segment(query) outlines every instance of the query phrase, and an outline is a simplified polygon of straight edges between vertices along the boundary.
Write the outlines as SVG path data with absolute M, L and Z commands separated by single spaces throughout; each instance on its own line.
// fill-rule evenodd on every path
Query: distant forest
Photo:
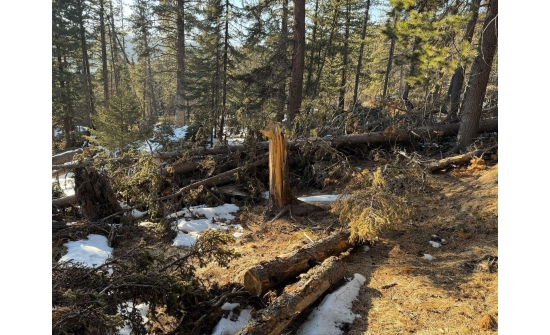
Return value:
M 192 125 L 194 140 L 207 143 L 220 142 L 239 134 L 252 140 L 262 138 L 260 130 L 267 129 L 272 121 L 282 122 L 286 133 L 293 137 L 333 136 L 396 128 L 410 128 L 440 124 L 461 123 L 455 151 L 465 151 L 476 134 L 480 119 L 487 113 L 495 114 L 498 107 L 497 0 L 294 0 L 179 0 L 171 1 L 133 0 L 52 0 L 52 131 L 55 151 L 81 145 L 81 127 L 87 127 L 96 143 L 105 144 L 108 133 L 119 132 L 128 133 L 122 151 L 134 141 L 150 138 L 158 125 Z

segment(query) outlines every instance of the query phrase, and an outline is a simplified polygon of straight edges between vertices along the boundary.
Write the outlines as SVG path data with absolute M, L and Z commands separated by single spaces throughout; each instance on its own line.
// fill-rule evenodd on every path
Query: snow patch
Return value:
M 131 302 L 127 302 L 122 309 L 121 309 L 120 305 L 118 308 L 118 312 L 121 313 L 121 312 L 128 313 L 134 310 L 135 309 L 139 310 L 142 318 L 143 319 L 142 323 L 145 324 L 149 321 L 147 315 L 149 311 L 149 305 L 145 303 L 143 303 L 139 304 L 134 307 L 132 303 Z M 118 335 L 129 335 L 133 334 L 132 331 L 131 327 L 129 323 L 125 323 L 125 324 L 124 328 L 120 329 L 118 333 Z
M 341 329 L 342 324 L 351 324 L 359 316 L 351 312 L 352 302 L 356 299 L 361 287 L 365 282 L 366 278 L 360 274 L 356 273 L 351 281 L 333 293 L 326 296 L 321 303 L 309 316 L 305 323 L 299 329 L 297 335 L 340 335 L 344 333 Z
M 438 248 L 442 245 L 440 243 L 433 241 L 429 241 L 429 242 L 434 248 Z
M 340 195 L 330 194 L 328 195 L 320 195 L 308 196 L 298 197 L 298 200 L 300 200 L 304 202 L 332 202 L 338 200 L 343 197 L 347 197 L 350 195 Z
M 68 253 L 60 258 L 59 262 L 66 262 L 72 260 L 74 262 L 83 263 L 88 267 L 95 267 L 104 264 L 107 259 L 111 256 L 113 249 L 109 247 L 107 238 L 101 235 L 93 234 L 89 234 L 86 240 L 71 241 L 64 244 L 68 248 Z
M 435 258 L 435 257 L 429 254 L 424 254 L 423 258 L 429 261 L 434 260 Z
M 229 314 L 227 318 L 222 318 L 213 330 L 212 335 L 234 335 L 247 325 L 250 319 L 251 319 L 250 308 L 242 309 L 237 319 L 232 310 Z

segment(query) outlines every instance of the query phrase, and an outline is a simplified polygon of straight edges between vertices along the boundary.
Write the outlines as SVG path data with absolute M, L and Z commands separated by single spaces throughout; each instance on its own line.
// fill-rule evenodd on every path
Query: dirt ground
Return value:
M 364 246 L 358 246 L 347 261 L 347 273 L 350 278 L 356 272 L 367 278 L 352 311 L 361 316 L 345 329 L 345 334 L 481 334 L 497 332 L 498 324 L 498 163 L 494 161 L 479 169 L 463 169 L 429 175 L 426 191 L 415 200 L 416 219 L 399 229 L 386 232 L 365 251 Z M 242 209 L 234 223 L 240 223 L 245 229 L 246 234 L 236 242 L 236 250 L 244 256 L 231 263 L 229 269 L 210 267 L 200 271 L 207 282 L 241 282 L 245 270 L 257 263 L 294 250 L 310 242 L 327 236 L 336 230 L 342 228 L 335 215 L 328 212 L 313 213 L 306 217 L 286 216 L 270 224 L 266 206 L 257 206 Z M 288 326 L 283 334 L 295 334 L 311 307 Z M 439 248 L 431 246 L 430 240 L 442 244 Z M 436 258 L 431 260 L 424 259 L 426 253 Z

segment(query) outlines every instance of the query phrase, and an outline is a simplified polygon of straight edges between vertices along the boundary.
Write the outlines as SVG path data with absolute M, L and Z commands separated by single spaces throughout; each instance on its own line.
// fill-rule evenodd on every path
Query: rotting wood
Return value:
M 243 279 L 243 284 L 250 294 L 257 296 L 265 293 L 270 290 L 281 286 L 290 280 L 295 278 L 320 262 L 331 256 L 337 255 L 353 247 L 349 240 L 350 232 L 346 230 L 336 233 L 326 238 L 307 245 L 287 255 L 281 255 L 272 260 L 264 262 L 252 267 L 245 272 Z
M 290 322 L 305 309 L 318 299 L 325 291 L 338 282 L 344 277 L 346 268 L 342 258 L 346 256 L 339 257 L 331 256 L 321 264 L 310 269 L 306 274 L 302 275 L 300 280 L 296 283 L 286 287 L 281 295 L 274 300 L 267 308 L 263 310 L 244 327 L 237 335 L 279 335 Z

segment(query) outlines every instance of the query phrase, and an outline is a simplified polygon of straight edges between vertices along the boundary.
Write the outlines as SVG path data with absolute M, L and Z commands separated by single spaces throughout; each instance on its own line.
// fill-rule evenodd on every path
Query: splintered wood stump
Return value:
M 270 261 L 260 263 L 246 271 L 243 280 L 243 284 L 251 295 L 260 295 L 265 293 L 270 290 L 278 287 L 293 279 L 300 274 L 305 272 L 320 262 L 331 256 L 337 255 L 353 247 L 349 241 L 350 231 L 342 231 L 334 234 L 322 240 L 307 245 L 297 250 L 290 254 L 279 256 Z
M 278 297 L 264 310 L 256 317 L 251 320 L 237 335 L 279 335 L 290 322 L 305 309 L 315 301 L 329 288 L 343 278 L 346 270 L 344 263 L 340 258 L 333 256 L 327 259 L 321 264 L 313 268 L 303 275 L 300 281 L 285 288 L 282 294 Z
M 269 184 L 270 197 L 273 205 L 280 209 L 292 203 L 296 200 L 291 191 L 290 186 L 290 181 L 288 173 L 287 142 L 281 131 L 280 126 L 276 123 L 272 123 L 268 131 L 264 130 L 260 131 L 269 139 Z
M 77 168 L 75 171 L 75 194 L 77 203 L 80 205 L 82 215 L 88 220 L 95 221 L 120 211 L 120 207 L 116 199 L 115 195 L 110 186 L 108 178 L 92 168 Z

